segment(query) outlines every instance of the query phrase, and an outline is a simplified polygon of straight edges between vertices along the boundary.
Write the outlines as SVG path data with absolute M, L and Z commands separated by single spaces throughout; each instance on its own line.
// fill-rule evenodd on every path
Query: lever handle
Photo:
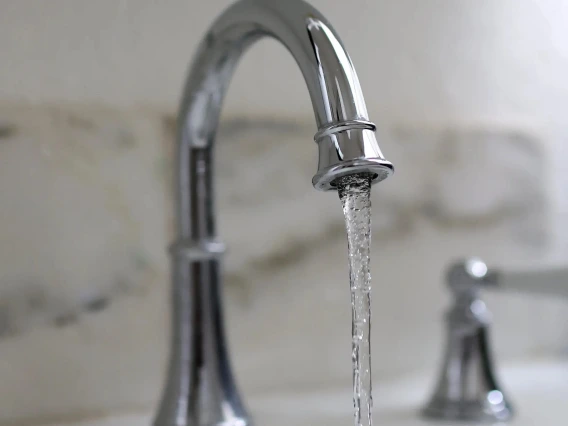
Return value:
M 568 298 L 568 268 L 556 265 L 550 265 L 548 266 L 540 266 L 534 269 L 516 270 L 512 270 L 504 269 L 495 271 L 496 278 L 495 282 L 498 289 L 508 290 L 532 294 L 538 294 L 559 296 Z
M 464 261 L 457 262 L 450 267 L 447 281 L 449 286 L 457 295 L 474 292 L 480 289 L 511 291 L 522 293 L 564 297 L 568 298 L 568 267 L 560 265 L 540 265 L 523 269 L 507 268 L 489 268 L 485 262 L 477 258 L 470 258 Z

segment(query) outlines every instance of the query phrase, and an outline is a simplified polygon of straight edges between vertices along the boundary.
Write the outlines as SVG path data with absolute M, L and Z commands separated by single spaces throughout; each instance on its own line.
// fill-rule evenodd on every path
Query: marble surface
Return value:
M 95 418 L 109 413 L 151 410 L 161 390 L 167 354 L 169 276 L 166 248 L 173 236 L 171 179 L 173 156 L 173 119 L 156 111 L 111 109 L 75 106 L 48 107 L 0 104 L 0 426 L 45 424 L 45 419 Z M 373 271 L 374 282 L 373 343 L 375 380 L 393 379 L 411 371 L 436 370 L 443 339 L 442 312 L 449 299 L 440 277 L 449 260 L 474 253 L 495 264 L 544 258 L 554 254 L 553 200 L 548 190 L 549 176 L 537 171 L 549 169 L 548 141 L 535 134 L 509 127 L 387 123 L 383 127 L 381 148 L 398 169 L 393 178 L 376 187 L 373 194 Z M 217 181 L 221 234 L 230 247 L 226 260 L 227 329 L 240 385 L 249 394 L 334 386 L 350 387 L 349 345 L 350 316 L 345 239 L 339 201 L 335 194 L 315 192 L 309 183 L 316 168 L 316 149 L 312 140 L 314 129 L 310 121 L 264 118 L 226 118 L 219 135 Z M 567 306 L 556 300 L 494 294 L 486 296 L 495 316 L 494 345 L 501 359 L 559 350 L 566 335 Z

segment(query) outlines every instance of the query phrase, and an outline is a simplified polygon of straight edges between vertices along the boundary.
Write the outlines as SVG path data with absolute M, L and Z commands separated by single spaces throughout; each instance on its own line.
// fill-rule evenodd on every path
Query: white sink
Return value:
M 528 363 L 518 363 L 501 369 L 500 379 L 516 410 L 515 418 L 509 423 L 513 426 L 564 426 L 568 415 L 568 361 L 541 360 Z M 352 424 L 350 389 L 347 385 L 342 391 L 322 390 L 318 391 L 271 394 L 247 398 L 258 426 L 348 426 Z M 374 393 L 376 410 L 374 416 L 375 424 L 382 426 L 431 426 L 437 422 L 423 420 L 418 415 L 419 409 L 428 397 L 432 389 L 435 372 L 431 374 L 400 380 L 380 383 L 376 381 Z M 115 416 L 68 424 L 79 426 L 149 426 L 151 422 L 151 412 L 134 415 Z M 471 423 L 461 423 L 443 422 L 447 426 L 471 426 Z

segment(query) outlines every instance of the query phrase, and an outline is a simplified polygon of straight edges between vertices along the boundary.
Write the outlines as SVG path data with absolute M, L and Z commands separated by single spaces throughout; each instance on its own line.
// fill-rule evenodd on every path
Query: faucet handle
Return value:
M 566 266 L 549 264 L 547 265 L 539 265 L 535 267 L 525 267 L 521 269 L 504 268 L 492 273 L 496 289 L 500 290 L 531 294 L 537 294 L 563 297 L 568 298 L 568 269 Z
M 447 283 L 454 295 L 453 303 L 446 316 L 447 340 L 445 355 L 437 385 L 432 397 L 422 412 L 426 418 L 442 420 L 458 420 L 480 422 L 499 422 L 508 420 L 512 414 L 511 407 L 499 385 L 495 377 L 492 353 L 489 336 L 489 331 L 492 321 L 490 312 L 479 295 L 479 288 L 494 285 L 496 276 L 490 272 L 484 262 L 478 259 L 470 259 L 453 264 L 449 269 L 447 275 Z
M 456 296 L 463 293 L 476 293 L 481 289 L 485 289 L 532 294 L 537 294 L 568 297 L 568 269 L 565 265 L 541 264 L 534 266 L 524 266 L 520 268 L 502 267 L 498 268 L 489 268 L 481 259 L 473 257 L 453 264 L 448 270 L 447 279 L 448 285 Z

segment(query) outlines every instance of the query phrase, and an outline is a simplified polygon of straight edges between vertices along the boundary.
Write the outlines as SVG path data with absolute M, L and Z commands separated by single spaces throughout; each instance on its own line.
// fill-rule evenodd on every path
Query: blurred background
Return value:
M 199 40 L 228 0 L 119 0 L 0 1 L 0 425 L 62 424 L 122 412 L 152 411 L 163 385 L 168 347 L 168 311 L 169 267 L 165 249 L 173 237 L 172 167 L 176 108 L 190 60 Z M 568 127 L 568 4 L 560 0 L 479 0 L 475 1 L 311 0 L 335 26 L 355 63 L 371 119 L 378 123 L 381 147 L 397 172 L 373 191 L 373 352 L 376 395 L 381 395 L 381 380 L 423 371 L 436 375 L 444 337 L 442 315 L 450 299 L 441 276 L 450 260 L 475 254 L 496 265 L 567 261 Z M 337 194 L 314 192 L 310 180 L 316 169 L 315 124 L 307 90 L 292 57 L 275 41 L 263 41 L 246 54 L 230 87 L 218 140 L 217 179 L 221 234 L 227 243 L 225 299 L 228 334 L 239 384 L 247 394 L 325 387 L 350 387 L 350 305 L 344 224 Z M 501 362 L 561 352 L 568 344 L 567 305 L 547 298 L 492 294 L 486 296 L 495 318 L 494 341 Z

